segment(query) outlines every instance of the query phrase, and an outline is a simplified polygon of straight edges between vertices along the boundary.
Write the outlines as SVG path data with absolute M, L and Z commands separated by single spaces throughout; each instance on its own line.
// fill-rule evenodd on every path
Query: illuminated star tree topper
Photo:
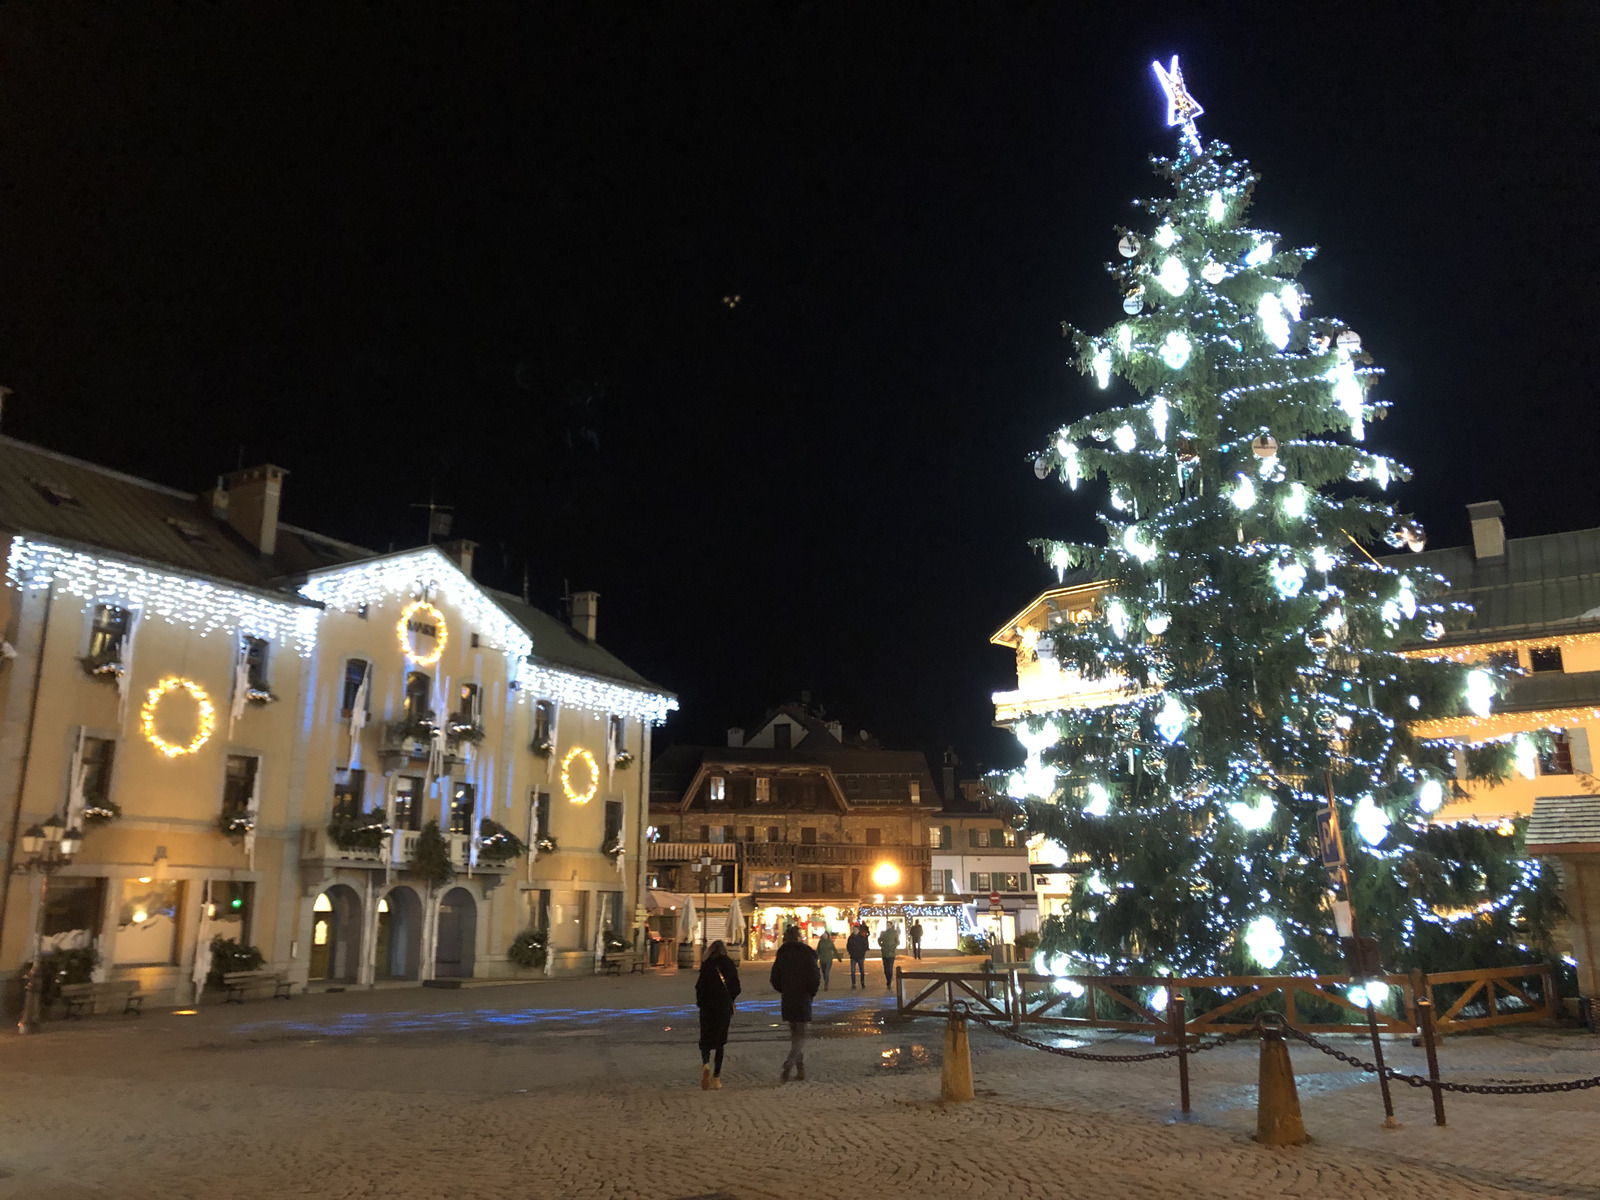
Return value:
M 1168 103 L 1167 126 L 1181 126 L 1197 155 L 1203 149 L 1194 120 L 1205 111 L 1186 88 L 1178 56 L 1173 55 L 1170 68 L 1164 68 L 1159 61 L 1152 62 L 1152 66 L 1167 97 Z

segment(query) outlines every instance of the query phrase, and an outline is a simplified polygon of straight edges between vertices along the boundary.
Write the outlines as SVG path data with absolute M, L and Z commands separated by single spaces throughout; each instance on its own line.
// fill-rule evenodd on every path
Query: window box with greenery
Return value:
M 477 745 L 484 741 L 486 734 L 481 724 L 467 718 L 452 717 L 446 727 L 447 737 L 454 742 L 463 742 L 473 745 Z
M 502 825 L 488 818 L 480 820 L 479 831 L 478 856 L 481 861 L 497 864 L 506 862 L 528 852 L 528 845 Z
M 253 816 L 247 812 L 223 812 L 218 819 L 218 828 L 223 835 L 232 839 L 241 839 L 254 830 L 255 824 Z
M 615 769 L 627 769 L 632 766 L 635 760 L 633 754 L 628 751 L 624 750 L 617 753 L 614 762 Z
M 246 701 L 252 705 L 263 706 L 275 701 L 279 698 L 267 687 L 258 687 L 253 685 L 246 689 Z
M 546 834 L 537 839 L 535 845 L 540 853 L 552 853 L 557 851 L 558 845 L 557 841 L 552 835 Z
M 390 833 L 384 812 L 374 810 L 352 817 L 345 818 L 335 817 L 327 827 L 328 836 L 335 846 L 345 851 L 367 851 L 375 853 L 381 851 L 385 839 Z
M 526 929 L 517 935 L 508 948 L 507 957 L 516 966 L 529 969 L 542 968 L 545 964 L 547 956 L 547 935 L 544 930 Z
M 79 661 L 86 675 L 93 679 L 114 683 L 121 677 L 125 669 L 121 659 L 120 648 L 109 649 L 83 656 Z
M 554 752 L 554 743 L 548 738 L 536 738 L 529 746 L 534 755 L 542 759 L 549 759 Z
M 601 852 L 614 860 L 620 857 L 625 851 L 624 841 L 620 834 L 614 834 L 607 837 L 601 847 Z
M 79 817 L 81 824 L 86 827 L 106 825 L 120 818 L 122 814 L 120 806 L 106 799 L 95 799 L 87 801 Z

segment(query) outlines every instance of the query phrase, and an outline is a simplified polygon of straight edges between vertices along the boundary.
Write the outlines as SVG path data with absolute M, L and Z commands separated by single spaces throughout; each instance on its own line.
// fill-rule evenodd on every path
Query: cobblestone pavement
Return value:
M 1291 1046 L 1311 1146 L 1273 1151 L 1253 1144 L 1256 1049 L 1247 1043 L 1193 1059 L 1194 1124 L 1173 1124 L 1177 1082 L 1173 1063 L 1115 1066 L 1073 1063 L 973 1031 L 977 1102 L 939 1105 L 940 1022 L 898 1023 L 883 992 L 825 992 L 803 1082 L 780 1085 L 776 1075 L 788 1040 L 758 966 L 734 1025 L 723 1091 L 701 1092 L 689 976 L 542 982 L 455 991 L 412 989 L 297 997 L 292 1001 L 51 1024 L 34 1039 L 0 1035 L 0 1200 L 147 1200 L 289 1198 L 722 1198 L 745 1200 L 1107 1196 L 1254 1197 L 1600 1197 L 1600 1091 L 1529 1097 L 1448 1097 L 1450 1126 L 1435 1128 L 1426 1092 L 1397 1089 L 1401 1130 L 1383 1131 L 1376 1082 L 1334 1061 Z M 1511 1036 L 1451 1039 L 1442 1055 L 1449 1078 L 1539 1080 L 1600 1074 L 1600 1037 L 1542 1028 Z M 1418 1068 L 1422 1054 L 1403 1041 L 1387 1048 L 1397 1066 Z M 1148 1049 L 1130 1041 L 1104 1040 L 1106 1050 Z

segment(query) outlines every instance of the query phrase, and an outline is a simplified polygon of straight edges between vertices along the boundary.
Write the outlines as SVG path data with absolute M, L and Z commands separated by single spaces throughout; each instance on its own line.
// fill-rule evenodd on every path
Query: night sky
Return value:
M 1593 471 L 1600 283 L 1600 145 L 1592 82 L 1600 9 L 1593 5 L 1107 5 L 1087 19 L 1075 4 L 389 5 L 9 4 L 0 7 L 0 361 L 5 433 L 193 491 L 241 461 L 288 467 L 284 519 L 380 549 L 420 543 L 429 492 L 456 509 L 456 533 L 480 541 L 478 576 L 557 609 L 565 585 L 601 591 L 600 641 L 682 697 L 668 737 L 707 740 L 806 689 L 846 726 L 935 753 L 953 743 L 970 770 L 1020 757 L 1010 736 L 990 728 L 989 692 L 1012 681 L 1010 656 L 986 638 L 1053 578 L 1025 544 L 1030 537 L 1094 534 L 1089 498 L 1034 479 L 1028 453 L 1100 397 L 1067 363 L 1060 321 L 1099 330 L 1123 315 L 1103 268 L 1133 199 L 1157 188 L 1145 158 L 1175 146 L 1149 62 L 1180 53 L 1206 137 L 1226 140 L 1261 173 L 1254 222 L 1322 250 L 1303 277 L 1319 312 L 1347 319 L 1383 367 L 1396 412 L 1367 439 L 1416 468 L 1398 503 L 1424 520 L 1434 547 L 1466 541 L 1465 502 L 1503 499 L 1511 536 L 1600 525 Z

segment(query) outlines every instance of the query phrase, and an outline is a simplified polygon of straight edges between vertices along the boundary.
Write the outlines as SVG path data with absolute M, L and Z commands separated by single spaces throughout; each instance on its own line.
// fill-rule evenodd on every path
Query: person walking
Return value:
M 911 947 L 914 960 L 922 959 L 921 946 L 924 931 L 919 919 L 910 926 L 909 932 Z
M 894 961 L 899 947 L 899 931 L 893 922 L 887 922 L 878 939 L 886 983 L 886 990 L 892 990 L 893 984 Z
M 791 925 L 785 929 L 783 943 L 776 953 L 770 976 L 771 987 L 781 994 L 780 1016 L 790 1024 L 790 1051 L 782 1066 L 781 1081 L 788 1082 L 792 1069 L 800 1082 L 805 1080 L 804 1050 L 808 1024 L 812 1016 L 812 1002 L 821 982 L 817 953 L 801 939 L 799 928 Z
M 821 975 L 823 989 L 828 990 L 830 986 L 830 978 L 831 968 L 834 962 L 839 956 L 837 949 L 834 945 L 832 931 L 824 930 L 816 948 L 818 963 Z
M 721 1089 L 720 1077 L 731 1020 L 741 988 L 737 966 L 726 952 L 725 944 L 718 939 L 709 946 L 696 982 L 695 991 L 700 1021 L 699 1047 L 702 1060 L 701 1086 L 703 1090 Z
M 855 988 L 858 976 L 862 989 L 866 987 L 865 963 L 870 947 L 866 926 L 862 924 L 855 926 L 846 943 L 846 950 L 850 960 L 851 989 Z

